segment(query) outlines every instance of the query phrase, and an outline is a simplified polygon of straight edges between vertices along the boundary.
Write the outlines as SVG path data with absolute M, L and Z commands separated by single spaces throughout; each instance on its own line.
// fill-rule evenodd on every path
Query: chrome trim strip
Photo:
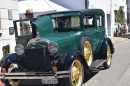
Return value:
M 52 73 L 54 72 L 21 72 L 9 73 L 0 73 L 0 77 L 2 75 L 36 75 L 34 76 L 39 75 L 49 75 L 62 74 L 70 74 L 70 71 L 60 71 L 56 72 Z
M 0 79 L 52 79 L 57 78 L 55 79 L 60 78 L 66 78 L 70 77 L 70 71 L 59 71 L 54 73 L 46 72 L 30 72 L 16 73 L 0 73 Z
M 44 80 L 48 79 L 52 79 L 65 78 L 69 78 L 71 76 L 69 75 L 61 75 L 56 77 L 54 76 L 0 76 L 0 79 L 44 79 L 42 80 L 46 79 Z

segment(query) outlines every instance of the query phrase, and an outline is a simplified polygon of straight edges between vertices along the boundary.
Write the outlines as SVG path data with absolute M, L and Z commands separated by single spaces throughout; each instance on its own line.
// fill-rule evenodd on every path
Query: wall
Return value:
M 18 1 L 16 0 L 7 0 L 9 1 L 5 0 L 0 0 L 0 29 L 4 30 L 3 31 L 2 36 L 0 38 L 0 59 L 3 54 L 2 53 L 2 46 L 10 44 L 11 51 L 14 51 L 15 41 L 15 36 L 13 35 L 9 35 L 9 27 L 13 27 L 13 22 L 14 19 L 15 20 L 19 19 L 18 10 Z M 13 21 L 8 19 L 8 9 L 12 10 Z
M 69 9 L 85 9 L 85 0 L 49 0 L 55 3 L 57 3 L 57 4 Z
M 89 8 L 100 8 L 104 10 L 104 12 L 110 12 L 110 0 L 89 0 Z

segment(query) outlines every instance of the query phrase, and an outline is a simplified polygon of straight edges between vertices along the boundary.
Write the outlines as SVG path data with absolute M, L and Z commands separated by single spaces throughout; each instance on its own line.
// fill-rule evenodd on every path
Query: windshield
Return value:
M 50 17 L 50 22 L 51 20 L 52 22 L 52 27 L 53 31 L 55 32 L 56 31 L 60 32 L 59 31 L 61 32 L 68 31 L 75 31 L 79 30 L 81 26 L 80 23 L 80 19 L 81 19 L 79 14 L 71 16 L 72 15 L 66 15 L 68 16 L 63 15 L 59 15 L 57 13 L 55 17 L 55 15 L 46 15 Z M 34 20 L 36 19 L 26 19 L 22 20 L 19 20 L 15 22 L 16 25 L 15 30 L 16 28 L 16 38 L 17 36 L 20 37 L 30 36 L 34 38 L 38 36 L 39 36 L 39 32 L 38 31 L 40 28 L 38 29 L 35 24 L 31 23 L 33 22 L 36 21 Z M 49 20 L 46 20 L 46 18 L 42 21 L 38 19 L 42 19 L 42 17 L 38 17 L 36 20 L 40 21 L 41 23 L 44 22 L 46 23 L 41 25 L 44 25 L 45 25 L 40 29 L 45 32 L 43 32 L 45 36 L 45 33 L 49 33 L 48 32 L 47 30 L 51 31 L 49 30 L 51 27 L 49 26 L 50 27 L 46 26 L 47 24 L 48 25 L 50 25 L 50 23 L 46 24 Z M 38 24 L 40 24 L 39 22 Z M 44 27 L 44 31 L 43 28 Z
M 64 16 L 62 17 L 52 17 L 53 26 L 55 30 L 59 31 L 60 30 L 64 31 L 65 30 L 75 30 L 80 29 L 80 16 Z
M 29 20 L 31 19 L 25 19 L 21 20 L 15 21 L 15 27 L 16 25 L 15 29 L 16 31 L 15 32 L 18 37 L 21 36 L 30 36 L 34 38 L 35 38 L 37 33 L 38 33 L 36 26 L 33 24 L 31 23 L 36 19 Z

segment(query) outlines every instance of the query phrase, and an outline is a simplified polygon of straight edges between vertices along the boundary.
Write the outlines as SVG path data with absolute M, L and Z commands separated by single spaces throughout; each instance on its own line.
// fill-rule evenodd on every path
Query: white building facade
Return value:
M 9 27 L 13 27 L 13 20 L 15 20 L 19 19 L 18 8 L 18 1 L 16 0 L 0 0 L 0 33 L 2 33 L 2 35 L 0 37 L 0 59 L 3 55 L 2 47 L 6 45 L 10 45 L 10 51 L 14 51 L 15 43 L 15 36 L 13 35 L 9 35 Z

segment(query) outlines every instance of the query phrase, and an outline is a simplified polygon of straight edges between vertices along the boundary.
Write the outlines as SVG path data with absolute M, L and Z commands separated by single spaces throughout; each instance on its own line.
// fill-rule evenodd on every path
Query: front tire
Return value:
M 65 81 L 65 85 L 68 86 L 82 86 L 84 79 L 84 67 L 80 58 L 78 57 L 77 56 L 73 62 L 72 62 L 71 66 L 66 66 L 66 68 L 65 69 L 70 71 L 71 72 L 70 77 L 71 78 L 66 78 Z
M 2 82 L 7 86 L 22 86 L 20 84 L 20 80 L 11 80 L 13 79 L 6 80 L 8 79 L 5 80 L 1 79 Z M 8 73 L 15 72 L 14 70 L 16 69 L 16 64 L 13 64 L 13 63 L 8 66 L 4 68 L 6 69 Z M 2 73 L 2 70 L 1 71 Z

